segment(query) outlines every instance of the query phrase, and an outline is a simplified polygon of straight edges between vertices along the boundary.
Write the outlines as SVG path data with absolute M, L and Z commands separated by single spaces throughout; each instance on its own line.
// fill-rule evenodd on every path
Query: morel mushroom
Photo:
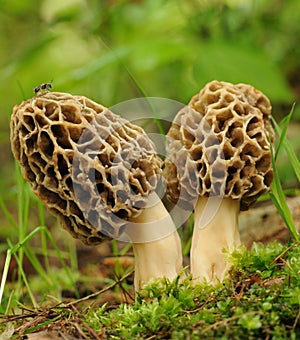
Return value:
M 274 135 L 270 121 L 271 103 L 265 95 L 250 85 L 242 84 L 234 85 L 226 82 L 212 81 L 205 86 L 200 92 L 191 99 L 190 103 L 177 114 L 167 136 L 167 156 L 164 173 L 168 184 L 168 195 L 171 200 L 189 209 L 194 209 L 194 228 L 191 249 L 191 271 L 195 280 L 219 281 L 223 279 L 228 267 L 225 258 L 224 250 L 231 251 L 241 244 L 238 229 L 238 214 L 240 210 L 246 210 L 256 201 L 258 197 L 269 189 L 273 179 L 270 144 Z
M 135 257 L 135 290 L 139 289 L 143 283 L 153 278 L 164 277 L 171 279 L 175 278 L 181 268 L 182 260 L 180 240 L 173 222 L 163 204 L 157 197 L 155 190 L 160 181 L 162 161 L 156 153 L 154 145 L 142 129 L 117 115 L 101 105 L 85 97 L 56 92 L 48 92 L 23 102 L 19 105 L 14 107 L 11 119 L 11 143 L 14 156 L 19 163 L 24 177 L 31 185 L 34 192 L 45 204 L 52 214 L 58 217 L 64 228 L 87 245 L 95 245 L 108 238 L 132 241 Z

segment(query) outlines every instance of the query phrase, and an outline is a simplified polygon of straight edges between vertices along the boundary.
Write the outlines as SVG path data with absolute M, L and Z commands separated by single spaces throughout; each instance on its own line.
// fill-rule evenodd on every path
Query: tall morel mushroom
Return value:
M 238 214 L 240 210 L 246 210 L 256 201 L 258 197 L 269 189 L 273 179 L 270 144 L 274 135 L 270 121 L 271 105 L 267 97 L 262 93 L 250 85 L 240 84 L 234 85 L 226 82 L 212 81 L 205 86 L 200 92 L 191 99 L 190 103 L 177 114 L 167 136 L 167 156 L 164 173 L 168 184 L 168 195 L 171 200 L 189 209 L 194 209 L 194 228 L 191 249 L 191 271 L 195 280 L 204 280 L 211 281 L 222 280 L 228 268 L 225 258 L 224 250 L 231 251 L 240 244 L 240 240 L 238 228 Z
M 157 197 L 155 191 L 160 181 L 162 161 L 156 153 L 154 145 L 142 129 L 117 115 L 101 105 L 85 97 L 56 92 L 48 92 L 23 102 L 19 105 L 14 107 L 11 119 L 11 145 L 14 156 L 20 164 L 23 175 L 31 185 L 34 192 L 45 204 L 52 214 L 58 217 L 64 228 L 87 245 L 95 245 L 108 238 L 112 238 L 132 241 L 135 255 L 135 290 L 139 289 L 143 283 L 153 278 L 164 277 L 174 279 L 182 267 L 182 260 L 180 240 L 175 226 L 163 204 Z

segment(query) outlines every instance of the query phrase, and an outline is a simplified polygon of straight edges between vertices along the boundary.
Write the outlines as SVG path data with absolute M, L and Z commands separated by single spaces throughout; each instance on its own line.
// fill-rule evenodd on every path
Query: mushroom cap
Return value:
M 146 205 L 148 197 L 156 188 L 160 178 L 162 161 L 157 155 L 153 144 L 142 128 L 134 125 L 97 103 L 83 96 L 74 96 L 67 93 L 49 92 L 23 102 L 19 105 L 14 107 L 11 119 L 11 144 L 13 155 L 20 164 L 23 176 L 31 185 L 34 192 L 45 204 L 52 214 L 57 216 L 62 224 L 73 236 L 90 245 L 100 243 L 106 238 L 119 238 L 128 220 L 137 217 Z
M 211 81 L 197 95 L 193 96 L 188 105 L 177 113 L 167 135 L 167 157 L 165 161 L 164 175 L 167 183 L 167 194 L 170 200 L 188 209 L 192 209 L 198 196 L 208 196 L 212 195 L 232 198 L 240 201 L 240 210 L 246 210 L 256 201 L 258 197 L 269 189 L 273 179 L 270 141 L 274 140 L 274 132 L 270 121 L 271 105 L 267 97 L 262 93 L 250 85 L 242 84 L 233 85 L 227 82 Z

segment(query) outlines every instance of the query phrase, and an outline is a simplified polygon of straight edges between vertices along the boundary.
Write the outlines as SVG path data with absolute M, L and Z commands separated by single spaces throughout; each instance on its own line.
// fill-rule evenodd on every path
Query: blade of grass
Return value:
M 101 40 L 104 45 L 115 57 L 115 58 L 119 63 L 125 70 L 135 86 L 145 99 L 151 110 L 153 114 L 153 118 L 156 124 L 161 135 L 164 136 L 165 134 L 162 124 L 158 117 L 155 109 L 151 101 L 151 100 L 148 99 L 149 97 L 143 87 L 128 67 L 123 61 L 123 57 L 125 56 L 112 48 L 101 38 Z
M 33 333 L 38 331 L 39 329 L 44 328 L 50 324 L 53 323 L 63 317 L 62 316 L 60 313 L 59 315 L 58 315 L 54 317 L 49 320 L 46 320 L 42 322 L 37 325 L 27 329 L 26 330 L 24 333 L 24 334 L 28 334 Z
M 0 287 L 1 299 L 3 294 L 5 283 L 6 282 L 11 256 L 15 256 L 18 264 L 18 281 L 15 294 L 19 296 L 25 281 L 24 280 L 23 259 L 25 254 L 35 269 L 38 275 L 48 284 L 54 284 L 49 280 L 52 276 L 49 276 L 50 268 L 48 259 L 49 255 L 48 252 L 47 239 L 49 241 L 70 283 L 75 288 L 75 294 L 79 295 L 74 280 L 70 271 L 64 260 L 58 247 L 50 232 L 45 226 L 44 208 L 41 202 L 37 200 L 39 212 L 39 219 L 41 223 L 41 226 L 39 226 L 29 233 L 28 228 L 29 212 L 32 192 L 29 186 L 22 177 L 18 164 L 15 161 L 15 174 L 17 185 L 18 222 L 17 224 L 15 220 L 2 199 L 0 199 L 0 205 L 6 216 L 13 226 L 14 230 L 18 230 L 18 244 L 11 246 L 7 254 L 7 258 L 5 263 L 8 267 L 4 267 L 2 278 L 2 282 Z M 36 236 L 37 234 L 41 234 L 41 240 L 43 257 L 45 261 L 45 269 L 41 264 L 31 246 L 28 244 L 29 240 Z M 9 245 L 14 244 L 9 240 Z M 33 304 L 37 303 L 33 300 L 32 300 Z
M 190 251 L 192 241 L 192 237 L 188 236 L 186 243 L 182 242 L 182 252 L 184 256 L 188 256 L 188 255 Z M 189 231 L 188 235 L 192 235 L 194 223 L 194 216 L 192 213 L 189 218 L 189 223 L 188 221 L 187 228 L 185 229 L 189 230 Z
M 295 103 L 294 103 L 290 112 L 281 122 L 279 125 L 283 127 L 279 134 L 280 135 L 280 139 L 278 145 L 276 149 L 275 156 L 275 161 L 277 158 L 278 154 L 282 147 L 284 143 L 286 136 L 287 129 L 289 125 L 290 121 L 292 117 L 295 105 Z M 274 119 L 273 118 L 273 123 L 277 125 Z M 277 133 L 280 131 L 276 131 Z
M 68 244 L 68 249 L 69 249 L 68 253 L 68 257 L 70 261 L 70 266 L 71 270 L 77 272 L 78 270 L 78 262 L 77 251 L 76 244 L 72 238 Z M 63 255 L 61 251 L 60 252 L 60 253 L 62 256 L 63 259 Z
M 281 186 L 280 181 L 276 180 L 274 180 L 274 186 L 272 185 L 270 196 L 280 215 L 284 221 L 290 232 L 295 239 L 296 241 L 300 241 L 300 236 L 297 231 L 294 221 L 288 206 L 286 202 L 285 196 Z
M 132 248 L 132 244 L 131 243 L 127 243 L 127 245 L 121 250 L 120 255 L 123 256 Z
M 276 166 L 276 161 L 272 146 L 271 144 L 270 146 L 272 161 L 272 165 L 274 173 L 274 179 L 271 187 L 270 196 L 279 213 L 286 225 L 293 237 L 294 237 L 296 241 L 300 241 L 300 236 L 297 231 L 294 221 L 288 206 L 286 202 L 285 196 L 281 185 L 279 175 Z M 281 143 L 284 143 L 284 139 L 283 142 Z
M 50 232 L 46 227 L 42 226 L 43 230 L 46 234 L 53 248 L 55 249 L 59 262 L 64 270 L 67 276 L 70 283 L 71 283 L 75 290 L 75 295 L 78 296 L 79 296 L 78 290 L 77 290 L 75 282 L 70 271 L 70 268 L 66 265 L 64 260 L 58 247 L 53 237 Z
M 116 240 L 113 240 L 112 243 L 112 250 L 114 258 L 114 274 L 118 276 L 123 274 L 124 270 L 123 266 L 121 265 L 119 260 L 120 254 L 118 247 L 118 244 Z
M 43 226 L 40 226 L 36 228 L 29 234 L 19 243 L 13 246 L 11 241 L 8 238 L 7 242 L 10 248 L 8 249 L 5 263 L 3 271 L 0 289 L 0 305 L 3 294 L 8 272 L 9 267 L 12 255 L 17 260 L 19 274 L 22 278 L 28 290 L 30 290 L 30 287 L 27 287 L 28 282 L 22 264 L 21 260 L 19 256 L 20 252 L 19 250 L 23 248 L 22 257 L 25 253 L 28 257 L 28 258 L 37 272 L 48 284 L 52 284 L 52 283 L 47 274 L 41 265 L 36 257 L 29 248 L 25 247 L 29 240 L 31 239 L 39 233 L 45 233 L 46 236 L 55 250 L 60 263 L 64 270 L 70 282 L 75 289 L 77 296 L 78 292 L 76 286 L 69 269 L 66 265 L 61 255 L 60 251 L 55 242 L 52 236 L 47 228 Z M 36 302 L 34 298 L 32 300 L 33 305 L 35 306 Z M 20 286 L 17 292 L 21 290 Z
M 17 80 L 17 83 L 19 88 L 22 95 L 23 100 L 26 100 L 26 97 L 24 88 L 20 80 Z
M 7 219 L 14 229 L 15 230 L 19 229 L 18 228 L 18 224 L 16 223 L 14 218 L 8 209 L 6 204 L 4 202 L 1 196 L 0 198 L 0 206 L 2 211 Z
M 1 284 L 0 289 L 0 306 L 2 302 L 3 292 L 4 294 L 4 289 L 6 282 L 8 273 L 11 260 L 11 249 L 8 249 L 6 255 L 6 257 L 2 274 Z
M 21 171 L 16 161 L 15 163 L 15 168 L 17 183 L 17 190 L 18 196 L 17 194 L 18 208 L 18 239 L 20 244 L 27 234 L 28 225 L 27 227 L 29 204 L 29 197 L 27 187 L 25 182 L 21 174 Z M 17 291 L 20 292 L 22 288 L 22 279 L 24 251 L 23 247 L 19 247 L 18 250 L 19 254 L 18 255 L 18 286 Z
M 51 280 L 51 276 L 49 276 L 42 266 L 36 255 L 33 252 L 31 247 L 24 247 L 24 252 L 26 256 L 26 257 L 30 262 L 38 274 L 47 284 L 51 286 L 53 285 L 53 281 Z
M 13 255 L 17 263 L 18 267 L 18 274 L 22 276 L 19 278 L 19 282 L 21 282 L 21 278 L 22 279 L 27 289 L 27 291 L 33 306 L 35 309 L 38 308 L 38 305 L 35 298 L 33 293 L 31 290 L 29 283 L 27 279 L 26 273 L 24 271 L 22 264 L 18 255 L 16 251 L 11 251 L 11 255 Z M 9 239 L 7 240 L 8 244 L 12 250 L 15 248 L 12 244 L 10 240 Z M 17 300 L 19 295 L 17 292 L 16 296 Z
M 18 201 L 18 222 L 19 240 L 22 240 L 25 236 L 27 232 L 28 227 L 27 224 L 29 212 L 30 198 L 30 191 L 28 186 L 21 174 L 20 169 L 17 163 L 18 162 L 15 162 L 16 169 L 17 187 L 18 196 L 17 194 Z
M 12 290 L 9 296 L 5 311 L 5 315 L 6 315 L 8 314 L 11 307 L 12 302 L 14 295 L 14 290 Z
M 46 270 L 47 271 L 49 272 L 50 265 L 49 264 L 48 250 L 47 243 L 47 238 L 45 233 L 43 232 L 41 232 L 41 243 L 43 255 L 44 262 Z M 44 226 L 46 225 L 45 221 L 44 210 L 44 206 L 40 200 L 37 201 L 37 202 L 39 214 L 39 221 L 42 226 Z
M 300 182 L 300 162 L 293 148 L 287 138 L 282 139 L 282 138 L 279 139 L 282 140 L 281 146 L 282 144 L 289 158 L 290 162 L 292 166 L 296 176 L 299 182 Z M 282 132 L 282 131 L 277 123 L 273 120 L 274 127 L 276 132 L 280 137 Z M 279 147 L 281 148 L 280 144 Z
M 294 171 L 297 178 L 300 183 L 300 163 L 296 154 L 292 146 L 288 140 L 285 140 L 284 143 L 284 147 L 288 155 L 289 159 Z
M 155 123 L 158 128 L 159 132 L 162 136 L 165 136 L 165 133 L 161 122 L 158 117 L 155 109 L 152 104 L 151 100 L 148 100 L 148 96 L 147 96 L 146 92 L 139 82 L 138 82 L 136 78 L 126 65 L 122 63 L 123 66 L 131 79 L 137 88 L 142 94 L 147 102 L 153 114 L 154 120 Z

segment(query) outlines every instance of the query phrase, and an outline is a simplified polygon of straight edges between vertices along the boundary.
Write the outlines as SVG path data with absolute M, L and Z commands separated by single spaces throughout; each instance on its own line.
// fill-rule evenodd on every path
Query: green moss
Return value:
M 124 304 L 112 310 L 100 309 L 94 314 L 90 325 L 103 332 L 108 339 L 143 339 L 147 338 L 160 339 L 197 339 L 201 338 L 210 339 L 260 339 L 264 338 L 277 339 L 296 339 L 300 334 L 299 324 L 300 292 L 299 260 L 300 256 L 300 244 L 296 243 L 288 247 L 275 242 L 265 246 L 258 244 L 254 244 L 251 250 L 241 249 L 232 254 L 230 258 L 234 266 L 224 282 L 214 286 L 205 283 L 193 285 L 190 277 L 172 282 L 165 280 L 154 281 L 145 286 L 137 295 L 135 302 L 131 305 Z M 90 320 L 88 316 L 86 323 Z

